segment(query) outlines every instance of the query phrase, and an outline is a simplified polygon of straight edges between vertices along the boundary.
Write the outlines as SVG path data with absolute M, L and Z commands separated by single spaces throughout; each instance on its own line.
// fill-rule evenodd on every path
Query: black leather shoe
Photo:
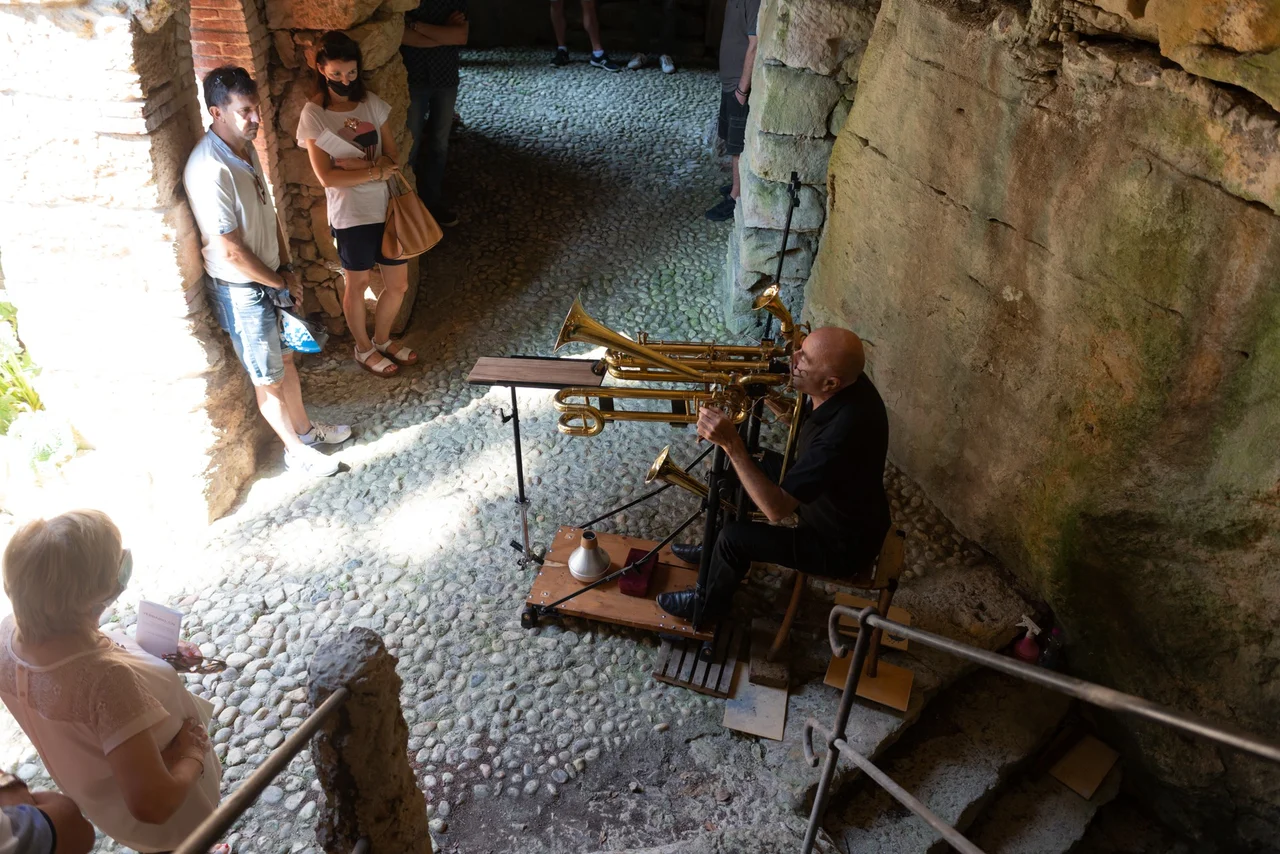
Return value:
M 702 547 L 700 544 L 672 544 L 671 549 L 672 553 L 679 559 L 685 562 L 697 565 L 700 564 L 701 559 Z
M 671 615 L 688 621 L 693 619 L 695 608 L 701 597 L 695 587 L 685 590 L 660 594 L 656 598 L 656 602 L 659 608 Z

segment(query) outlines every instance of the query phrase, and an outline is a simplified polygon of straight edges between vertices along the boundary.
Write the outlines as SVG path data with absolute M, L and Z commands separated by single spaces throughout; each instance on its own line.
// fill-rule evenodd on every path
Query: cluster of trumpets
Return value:
M 780 299 L 775 284 L 757 296 L 752 308 L 769 312 L 779 320 L 779 339 L 766 338 L 753 345 L 725 345 L 713 342 L 650 341 L 643 332 L 634 341 L 591 318 L 576 299 L 563 324 L 556 342 L 556 350 L 573 341 L 606 347 L 603 366 L 611 378 L 641 383 L 662 383 L 663 387 L 627 386 L 571 387 L 560 390 L 554 397 L 560 433 L 589 437 L 601 433 L 607 422 L 626 420 L 678 424 L 696 423 L 700 406 L 717 406 L 738 424 L 747 418 L 758 400 L 767 397 L 780 403 L 792 404 L 778 392 L 791 380 L 786 361 L 804 335 Z M 616 404 L 620 401 L 668 401 L 671 412 L 620 409 Z

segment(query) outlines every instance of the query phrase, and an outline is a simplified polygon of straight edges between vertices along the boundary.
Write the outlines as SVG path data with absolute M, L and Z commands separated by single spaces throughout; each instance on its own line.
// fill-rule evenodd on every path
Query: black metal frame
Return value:
M 843 754 L 906 807 L 937 830 L 953 847 L 967 854 L 983 854 L 980 850 L 889 778 L 869 760 L 857 753 L 843 738 L 854 703 L 857 688 L 870 648 L 873 631 L 882 631 L 949 654 L 1108 710 L 1132 714 L 1280 764 L 1280 744 L 1269 742 L 1242 731 L 1219 726 L 1133 695 L 1041 668 L 886 619 L 873 606 L 858 610 L 843 606 L 833 607 L 828 619 L 829 642 L 834 655 L 841 658 L 850 653 L 839 632 L 840 617 L 856 617 L 860 627 L 833 728 L 828 731 L 811 717 L 805 724 L 803 741 L 804 755 L 812 768 L 819 763 L 811 742 L 814 731 L 823 735 L 827 750 L 801 854 L 811 854 L 826 807 L 839 755 Z

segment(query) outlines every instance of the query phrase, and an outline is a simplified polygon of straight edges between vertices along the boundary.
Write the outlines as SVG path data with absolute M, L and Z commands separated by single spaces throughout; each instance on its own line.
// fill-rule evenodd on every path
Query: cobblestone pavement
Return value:
M 517 532 L 510 430 L 499 422 L 507 390 L 468 387 L 464 376 L 479 355 L 548 353 L 575 294 L 595 317 L 620 330 L 664 338 L 733 340 L 722 323 L 720 274 L 728 227 L 702 219 L 727 176 L 703 139 L 716 107 L 717 81 L 710 71 L 603 73 L 584 64 L 552 70 L 542 52 L 467 53 L 458 109 L 467 125 L 455 136 L 450 172 L 463 220 L 427 258 L 424 284 L 408 338 L 425 363 L 385 382 L 358 371 L 344 352 L 306 365 L 303 389 L 317 419 L 353 423 L 357 437 L 336 453 L 351 469 L 327 480 L 305 481 L 276 468 L 264 472 L 232 515 L 216 523 L 185 565 L 152 568 L 171 582 L 166 592 L 187 612 L 186 631 L 209 654 L 227 658 L 233 669 L 191 684 L 216 704 L 213 736 L 230 789 L 305 717 L 307 660 L 325 634 L 358 624 L 376 629 L 399 658 L 412 761 L 428 799 L 439 851 L 583 851 L 673 844 L 691 833 L 756 826 L 793 840 L 796 815 L 772 789 L 777 776 L 813 777 L 801 761 L 720 729 L 720 702 L 654 683 L 650 676 L 657 648 L 653 636 L 575 620 L 523 631 L 518 614 L 531 579 L 506 544 Z M 691 431 L 624 423 L 588 440 L 558 435 L 548 391 L 520 394 L 534 538 L 545 544 L 561 523 L 580 522 L 637 494 L 649 463 L 666 443 L 686 463 L 698 452 Z M 315 852 L 312 825 L 317 795 L 305 753 L 264 795 L 231 838 L 237 852 Z M 981 560 L 903 480 L 891 475 L 898 515 L 925 543 L 912 552 L 917 568 Z M 695 508 L 692 497 L 671 489 L 658 500 L 625 513 L 601 528 L 657 538 Z M 41 781 L 44 773 L 28 747 L 13 741 L 23 776 Z M 133 604 L 125 602 L 113 617 L 131 625 Z

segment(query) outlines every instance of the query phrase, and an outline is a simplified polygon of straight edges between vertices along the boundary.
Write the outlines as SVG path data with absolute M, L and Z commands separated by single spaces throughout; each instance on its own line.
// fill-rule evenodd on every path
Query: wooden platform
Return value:
M 645 599 L 622 594 L 616 580 L 589 591 L 557 607 L 558 613 L 657 632 L 706 640 L 712 639 L 713 633 L 709 628 L 695 633 L 690 623 L 659 610 L 654 599 L 659 594 L 693 587 L 697 579 L 697 567 L 677 559 L 668 546 L 658 553 L 658 562 Z M 553 540 L 526 600 L 528 604 L 547 605 L 585 586 L 569 573 L 567 560 L 580 543 L 582 529 L 562 525 Z M 618 571 L 632 548 L 652 549 L 657 542 L 620 535 L 596 532 L 599 544 L 611 558 L 610 572 Z
M 736 667 L 742 650 L 743 632 L 740 624 L 728 623 L 720 626 L 712 643 L 707 645 L 695 638 L 669 638 L 662 641 L 655 670 L 652 675 L 659 681 L 719 698 L 730 697 L 733 687 Z
M 600 387 L 604 378 L 592 370 L 599 360 L 556 358 L 552 357 L 511 356 L 507 357 L 479 357 L 467 378 L 468 384 L 507 386 L 526 388 L 560 389 L 572 386 Z

